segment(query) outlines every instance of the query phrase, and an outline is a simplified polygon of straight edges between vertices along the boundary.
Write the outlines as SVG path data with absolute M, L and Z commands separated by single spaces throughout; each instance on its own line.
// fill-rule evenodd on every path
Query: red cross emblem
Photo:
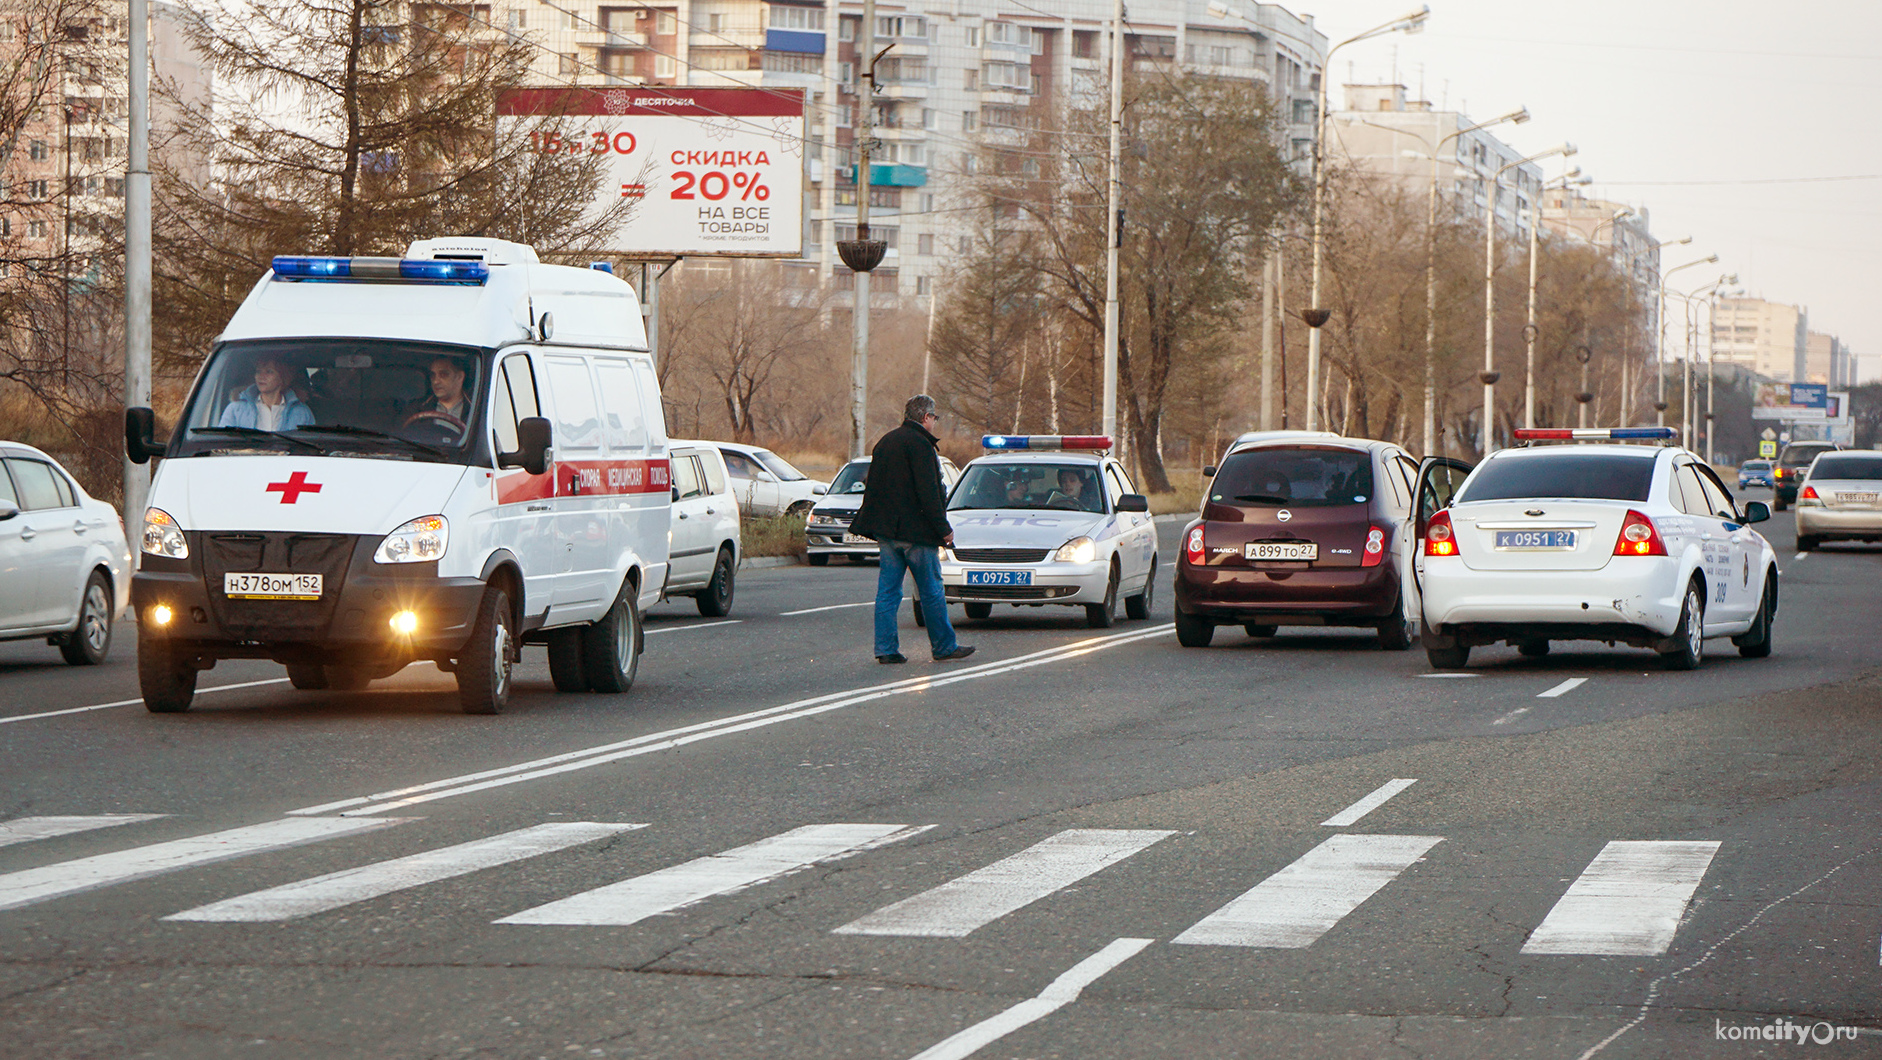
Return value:
M 288 504 L 296 503 L 301 493 L 319 493 L 323 487 L 319 484 L 307 483 L 305 471 L 296 471 L 284 482 L 269 483 L 266 487 L 266 491 L 278 491 L 282 494 L 281 503 Z

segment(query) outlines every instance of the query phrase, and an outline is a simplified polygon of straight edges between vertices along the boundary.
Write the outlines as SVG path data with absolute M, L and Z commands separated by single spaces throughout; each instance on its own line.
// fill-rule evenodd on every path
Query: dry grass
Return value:
M 780 515 L 773 517 L 746 517 L 741 520 L 741 546 L 743 555 L 751 557 L 775 557 L 792 556 L 801 557 L 806 554 L 805 521 L 803 516 Z
M 847 463 L 847 458 L 838 453 L 819 449 L 773 449 L 779 456 L 811 478 L 827 482 Z
M 1167 473 L 1174 488 L 1171 492 L 1148 495 L 1150 510 L 1153 515 L 1193 513 L 1199 510 L 1202 491 L 1205 483 L 1199 469 L 1168 469 Z

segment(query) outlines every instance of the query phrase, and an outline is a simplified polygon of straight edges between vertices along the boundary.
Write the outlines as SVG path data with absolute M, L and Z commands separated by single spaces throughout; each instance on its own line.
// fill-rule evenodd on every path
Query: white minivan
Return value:
M 132 460 L 161 456 L 141 528 L 142 565 L 132 585 L 142 696 L 152 712 L 187 710 L 200 672 L 224 658 L 264 658 L 283 663 L 297 688 L 355 689 L 422 659 L 455 673 L 465 712 L 494 714 L 505 707 L 521 643 L 546 644 L 554 684 L 561 691 L 622 692 L 634 681 L 643 639 L 640 612 L 657 600 L 666 581 L 671 483 L 660 393 L 634 290 L 607 270 L 542 264 L 530 247 L 485 237 L 414 241 L 403 258 L 280 257 L 249 294 L 209 353 L 168 442 L 153 441 L 153 412 L 129 409 L 125 440 Z
M 719 450 L 712 443 L 672 440 L 669 452 L 672 483 L 672 510 L 670 560 L 665 596 L 694 596 L 700 615 L 722 618 L 730 613 L 735 593 L 735 580 L 741 557 L 740 508 L 730 486 L 725 464 Z

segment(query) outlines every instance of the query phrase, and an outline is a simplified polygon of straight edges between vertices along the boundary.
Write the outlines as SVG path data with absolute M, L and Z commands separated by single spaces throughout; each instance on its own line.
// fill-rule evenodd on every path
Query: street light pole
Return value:
M 1527 321 L 1524 329 L 1525 345 L 1525 427 L 1535 428 L 1535 345 L 1539 330 L 1537 315 L 1539 236 L 1542 194 L 1556 186 L 1564 188 L 1576 183 L 1589 183 L 1589 178 L 1580 177 L 1580 167 L 1574 167 L 1556 180 L 1544 185 L 1532 201 L 1528 271 Z
M 1117 442 L 1118 358 L 1119 354 L 1119 246 L 1121 238 L 1120 209 L 1121 193 L 1120 172 L 1122 95 L 1124 39 L 1124 0 L 1114 0 L 1111 41 L 1110 130 L 1108 156 L 1107 197 L 1106 300 L 1104 321 L 1102 434 Z
M 1490 453 L 1494 442 L 1494 385 L 1499 377 L 1494 364 L 1494 256 L 1497 194 L 1502 175 L 1509 170 L 1552 156 L 1572 156 L 1578 150 L 1573 143 L 1565 143 L 1534 155 L 1513 162 L 1494 170 L 1486 198 L 1485 223 L 1485 318 L 1484 367 L 1479 377 L 1483 385 L 1483 420 L 1481 426 L 1480 454 L 1486 456 Z
M 1667 404 L 1665 398 L 1664 348 L 1666 327 L 1664 317 L 1666 297 L 1666 279 L 1677 271 L 1703 264 L 1716 263 L 1719 259 L 1716 253 L 1705 258 L 1686 263 L 1661 273 L 1658 286 L 1658 302 L 1655 364 L 1656 372 L 1656 425 L 1664 427 Z M 1690 236 L 1680 242 L 1690 241 Z
M 1683 373 L 1681 433 L 1682 445 L 1689 449 L 1693 448 L 1694 440 L 1692 434 L 1693 427 L 1690 406 L 1694 397 L 1692 367 L 1693 359 L 1697 345 L 1698 328 L 1694 301 L 1703 291 L 1709 300 L 1712 292 L 1722 285 L 1737 283 L 1737 274 L 1723 275 L 1717 280 L 1696 290 L 1685 298 L 1685 309 L 1688 324 Z M 1708 369 L 1710 366 L 1710 356 L 1708 352 Z M 1711 405 L 1708 400 L 1708 414 Z
M 1331 315 L 1322 303 L 1324 203 L 1326 190 L 1326 126 L 1328 117 L 1327 100 L 1331 58 L 1341 47 L 1390 32 L 1419 33 L 1429 16 L 1429 6 L 1424 6 L 1418 11 L 1380 25 L 1340 42 L 1329 49 L 1321 64 L 1321 74 L 1316 105 L 1316 127 L 1313 145 L 1314 186 L 1311 249 L 1310 307 L 1301 314 L 1310 327 L 1308 349 L 1306 411 L 1306 430 L 1318 430 L 1322 411 L 1318 394 L 1321 347 L 1321 329 Z
M 152 187 L 149 163 L 148 0 L 128 0 L 128 126 L 125 195 L 125 404 L 127 408 L 151 406 L 152 286 Z M 123 517 L 135 540 L 141 533 L 149 480 L 147 464 L 133 463 L 127 454 L 123 467 Z M 141 556 L 141 549 L 132 549 L 132 557 Z

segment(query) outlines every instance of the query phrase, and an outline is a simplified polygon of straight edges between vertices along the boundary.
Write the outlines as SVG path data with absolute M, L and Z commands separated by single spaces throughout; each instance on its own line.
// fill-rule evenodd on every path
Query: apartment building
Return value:
M 1790 382 L 1808 382 L 1807 361 L 1808 314 L 1806 308 L 1750 297 L 1730 297 L 1716 300 L 1711 325 L 1711 355 L 1715 362 L 1738 364 L 1772 380 Z
M 1846 344 L 1834 335 L 1812 330 L 1806 333 L 1805 363 L 1803 381 L 1829 384 L 1838 387 L 1855 385 L 1855 360 Z
M 1424 193 L 1430 188 L 1435 152 L 1438 187 L 1446 207 L 1476 220 L 1485 216 L 1496 172 L 1524 158 L 1524 153 L 1499 140 L 1490 129 L 1467 131 L 1475 122 L 1461 111 L 1436 109 L 1429 101 L 1410 99 L 1404 84 L 1345 84 L 1343 109 L 1331 113 L 1328 131 L 1328 151 L 1333 160 L 1402 181 L 1409 191 Z M 1543 167 L 1531 162 L 1505 173 L 1495 189 L 1495 217 L 1501 239 L 1527 240 L 1532 210 L 1544 182 Z
M 106 263 L 96 256 L 114 246 L 112 235 L 122 218 L 128 132 L 128 86 L 123 57 L 129 38 L 125 4 L 103 2 L 68 10 L 58 26 L 35 22 L 31 10 L 15 9 L 0 17 L 0 66 L 13 66 L 15 90 L 33 86 L 25 71 L 47 70 L 42 103 L 22 123 L 10 154 L 0 155 L 0 244 L 6 264 L 31 262 L 33 270 L 61 269 L 69 282 L 80 283 L 95 277 Z M 154 79 L 177 85 L 181 99 L 205 109 L 210 97 L 210 75 L 182 29 L 183 8 L 160 0 L 149 5 L 149 43 Z M 170 128 L 183 118 L 178 110 L 159 103 L 153 107 L 152 122 L 159 129 Z M 206 176 L 207 159 L 171 159 L 186 175 Z
M 863 31 L 860 4 L 851 0 L 685 0 L 652 6 L 592 0 L 510 1 L 492 13 L 493 22 L 537 42 L 543 50 L 535 72 L 540 84 L 779 87 L 806 91 L 808 139 L 803 268 L 839 285 L 850 279 L 833 246 L 854 233 L 856 186 L 853 182 L 860 65 L 872 54 L 890 49 L 877 66 L 870 199 L 871 235 L 889 243 L 885 262 L 875 273 L 871 297 L 928 296 L 959 236 L 948 207 L 950 178 L 962 173 L 983 144 L 1014 138 L 1024 129 L 1056 127 L 1051 116 L 1066 107 L 1101 106 L 1109 75 L 1109 0 L 1066 0 L 1035 6 L 984 0 L 952 0 L 947 4 L 878 2 L 875 26 Z M 1125 58 L 1143 71 L 1172 67 L 1265 84 L 1274 92 L 1295 157 L 1310 158 L 1316 97 L 1328 42 L 1311 21 L 1276 5 L 1258 3 L 1212 16 L 1207 0 L 1141 0 L 1130 5 Z

